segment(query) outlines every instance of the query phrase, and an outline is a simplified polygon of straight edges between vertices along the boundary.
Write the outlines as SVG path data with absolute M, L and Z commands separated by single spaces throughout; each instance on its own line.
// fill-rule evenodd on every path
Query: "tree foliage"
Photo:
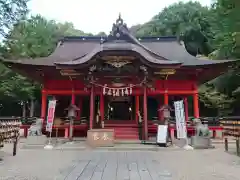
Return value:
M 7 30 L 15 23 L 19 20 L 25 16 L 28 10 L 27 7 L 27 2 L 30 0 L 0 0 L 0 35 L 5 35 Z
M 176 3 L 167 7 L 157 15 L 153 17 L 151 21 L 146 23 L 140 29 L 137 25 L 138 31 L 135 30 L 137 35 L 142 36 L 150 35 L 153 36 L 177 36 L 185 42 L 186 49 L 193 55 L 202 54 L 209 55 L 211 48 L 208 42 L 208 38 L 212 38 L 213 34 L 210 29 L 209 20 L 211 14 L 208 8 L 201 6 L 201 4 L 197 2 L 190 2 L 186 3 L 180 2 L 181 3 Z
M 83 31 L 75 29 L 72 23 L 67 22 L 63 24 L 61 23 L 57 23 L 51 20 L 50 21 L 39 15 L 33 16 L 29 19 L 21 21 L 14 25 L 14 28 L 10 31 L 4 44 L 7 51 L 6 51 L 5 55 L 9 58 L 29 58 L 44 57 L 49 55 L 54 50 L 57 43 L 59 39 L 63 36 L 71 36 L 75 35 L 78 36 L 87 35 Z
M 31 58 L 41 57 L 48 56 L 55 48 L 59 39 L 63 36 L 69 36 L 74 35 L 79 36 L 86 35 L 83 31 L 75 29 L 72 23 L 57 23 L 51 20 L 47 20 L 43 17 L 38 15 L 30 18 L 26 20 L 22 20 L 15 24 L 4 40 L 4 45 L 1 49 L 4 58 L 10 59 Z M 24 101 L 36 98 L 37 91 L 40 91 L 39 85 L 16 73 L 1 65 L 0 70 L 2 75 L 0 79 L 1 86 L 0 89 L 0 94 L 4 97 L 11 99 L 14 101 Z
M 219 110 L 218 111 L 218 115 L 220 116 L 224 115 L 228 115 L 232 113 L 232 109 L 231 105 L 234 101 L 234 99 L 225 94 L 220 92 L 215 88 L 213 84 L 207 84 L 199 87 L 199 93 L 200 101 L 203 102 L 206 107 Z
M 216 0 L 210 8 L 202 6 L 199 2 L 192 2 L 184 3 L 182 2 L 173 4 L 167 7 L 160 12 L 149 21 L 141 26 L 137 25 L 132 27 L 134 33 L 140 36 L 176 36 L 185 43 L 186 50 L 194 56 L 201 55 L 207 56 L 213 59 L 240 59 L 240 16 L 238 15 L 240 10 L 240 0 Z M 226 109 L 225 113 L 229 113 L 228 109 L 234 101 L 232 98 L 234 91 L 236 96 L 239 91 L 240 93 L 240 85 L 238 67 L 236 69 L 210 82 L 206 85 L 201 86 L 200 90 L 200 99 L 206 106 L 219 109 L 222 113 Z

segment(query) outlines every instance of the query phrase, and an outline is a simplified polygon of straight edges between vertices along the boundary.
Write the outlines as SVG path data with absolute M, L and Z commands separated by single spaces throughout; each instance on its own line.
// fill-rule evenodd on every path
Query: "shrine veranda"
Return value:
M 74 132 L 75 136 L 85 136 L 88 129 L 99 128 L 112 128 L 117 130 L 121 137 L 128 139 L 135 139 L 141 137 L 134 132 L 130 132 L 128 136 L 121 135 L 128 132 L 121 132 L 125 130 L 131 131 L 135 127 L 136 131 L 142 131 L 142 139 L 149 139 L 149 134 L 157 132 L 157 126 L 154 122 L 163 120 L 163 112 L 158 110 L 164 105 L 171 105 L 171 101 L 183 99 L 185 108 L 185 117 L 187 122 L 189 116 L 188 107 L 188 97 L 192 95 L 193 103 L 193 116 L 197 118 L 200 116 L 199 107 L 198 86 L 201 84 L 213 79 L 226 72 L 233 67 L 235 61 L 227 60 L 216 61 L 194 57 L 187 52 L 183 42 L 179 42 L 176 37 L 134 37 L 129 30 L 123 21 L 120 16 L 113 25 L 111 33 L 107 36 L 65 37 L 60 40 L 55 50 L 50 56 L 35 59 L 1 60 L 5 65 L 22 75 L 26 76 L 42 84 L 41 116 L 46 122 L 48 98 L 53 96 L 57 101 L 55 119 L 60 119 L 66 115 L 64 111 L 70 103 L 74 104 L 80 109 L 77 113 L 74 128 Z M 68 138 L 69 128 L 67 124 L 62 123 L 58 128 L 60 132 L 64 128 L 64 136 Z M 139 124 L 142 124 L 142 129 L 139 130 Z M 52 129 L 56 129 L 57 125 L 55 124 Z M 189 126 L 188 131 L 192 130 Z

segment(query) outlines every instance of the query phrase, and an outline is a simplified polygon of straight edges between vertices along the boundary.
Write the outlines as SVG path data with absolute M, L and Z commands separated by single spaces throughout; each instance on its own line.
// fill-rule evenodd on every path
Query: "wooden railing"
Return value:
M 225 151 L 228 151 L 228 143 L 230 138 L 233 138 L 236 142 L 236 153 L 239 157 L 240 155 L 240 117 L 222 117 L 224 118 L 220 118 L 220 122 L 223 128 L 223 131 L 225 139 Z
M 13 143 L 13 156 L 15 156 L 17 151 L 17 147 L 19 135 L 19 132 L 21 123 L 19 118 L 15 117 L 0 117 L 0 149 L 2 146 L 3 148 L 5 143 Z

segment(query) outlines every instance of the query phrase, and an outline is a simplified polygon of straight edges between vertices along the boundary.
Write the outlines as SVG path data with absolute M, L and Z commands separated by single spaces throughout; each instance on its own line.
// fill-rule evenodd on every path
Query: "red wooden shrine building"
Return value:
M 70 103 L 76 104 L 80 109 L 77 115 L 76 123 L 74 127 L 74 132 L 80 131 L 85 132 L 89 129 L 93 129 L 98 122 L 104 123 L 104 128 L 115 128 L 116 138 L 129 139 L 134 139 L 139 138 L 138 131 L 138 124 L 142 119 L 144 139 L 148 139 L 150 132 L 156 130 L 153 119 L 161 120 L 161 115 L 158 110 L 162 105 L 168 105 L 171 98 L 178 97 L 184 99 L 186 121 L 188 118 L 188 102 L 187 97 L 192 96 L 193 102 L 193 116 L 199 117 L 198 85 L 214 78 L 225 72 L 232 63 L 232 61 L 216 61 L 196 58 L 188 53 L 183 45 L 177 41 L 177 37 L 143 37 L 139 38 L 135 37 L 131 34 L 120 16 L 113 26 L 110 34 L 105 37 L 64 37 L 58 44 L 55 50 L 50 56 L 35 59 L 3 60 L 4 64 L 25 76 L 29 77 L 43 84 L 42 92 L 41 117 L 46 119 L 47 101 L 47 96 L 55 96 L 58 101 L 56 109 L 56 117 L 60 117 L 64 116 L 63 111 Z M 63 126 L 65 129 L 65 136 L 68 136 L 68 126 Z M 72 97 L 67 100 L 62 97 Z M 87 121 L 82 121 L 84 116 Z

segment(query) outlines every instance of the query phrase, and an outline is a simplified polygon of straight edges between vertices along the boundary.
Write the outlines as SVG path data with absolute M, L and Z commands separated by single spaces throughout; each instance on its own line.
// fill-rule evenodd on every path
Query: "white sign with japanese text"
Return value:
M 177 138 L 186 139 L 187 137 L 187 132 L 185 118 L 184 105 L 183 100 L 179 101 L 174 102 L 175 114 L 176 122 Z

